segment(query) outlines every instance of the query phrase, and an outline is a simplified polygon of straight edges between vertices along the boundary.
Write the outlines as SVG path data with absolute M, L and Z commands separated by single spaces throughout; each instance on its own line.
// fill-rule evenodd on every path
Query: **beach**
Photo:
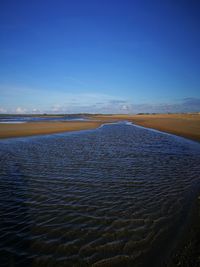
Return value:
M 189 219 L 187 226 L 184 230 L 184 235 L 180 238 L 179 243 L 172 254 L 167 264 L 166 262 L 166 267 L 176 267 L 181 266 L 179 267 L 190 266 L 196 267 L 200 266 L 200 212 L 200 195 L 194 202 Z
M 198 237 L 198 232 L 191 222 L 193 207 L 198 195 L 200 148 L 198 143 L 188 141 L 178 138 L 125 123 L 107 124 L 91 131 L 78 131 L 74 134 L 49 135 L 47 139 L 44 135 L 33 138 L 13 138 L 1 140 L 0 151 L 0 171 L 1 181 L 0 200 L 3 207 L 2 226 L 0 230 L 1 260 L 2 266 L 41 266 L 155 266 L 179 266 L 199 266 L 193 262 L 198 262 L 198 256 L 193 257 L 198 249 L 195 244 L 195 240 L 191 235 L 182 246 L 189 248 L 183 251 L 177 242 L 181 242 L 186 233 L 193 229 L 194 237 Z M 190 265 L 179 264 L 186 257 Z M 36 125 L 34 123 L 22 123 L 18 126 Z M 193 222 L 197 222 L 196 215 Z
M 180 136 L 197 141 L 200 141 L 200 114 L 196 113 L 198 114 L 160 114 L 138 115 L 99 115 L 93 116 L 93 118 L 110 122 L 122 120 L 126 120 L 131 122 L 134 124 L 149 128 L 152 128 L 161 131 Z
M 82 130 L 93 129 L 99 127 L 102 123 L 102 121 L 70 121 L 60 122 L 54 121 L 56 122 L 38 122 L 16 123 L 10 123 L 0 124 L 0 138 L 22 137 L 36 135 L 50 134 L 57 133 L 72 131 L 77 131 Z
M 186 137 L 198 141 L 198 132 L 199 115 L 186 114 L 155 115 L 90 115 L 87 121 L 40 121 L 16 123 L 0 123 L 0 138 L 42 135 L 35 138 L 24 138 L 23 140 L 16 138 L 1 140 L 0 154 L 2 158 L 0 172 L 1 178 L 1 202 L 5 209 L 3 214 L 6 223 L 0 232 L 0 243 L 4 249 L 2 257 L 3 266 L 7 266 L 8 261 L 16 262 L 16 266 L 22 266 L 21 262 L 26 261 L 26 266 L 38 266 L 61 263 L 60 266 L 102 266 L 106 265 L 113 266 L 164 266 L 168 267 L 187 266 L 197 267 L 199 263 L 199 238 L 200 234 L 199 221 L 200 216 L 199 203 L 198 181 L 200 152 L 199 144 L 154 131 L 149 131 L 141 127 L 132 126 L 128 123 L 112 123 L 122 121 L 128 121 L 135 124 L 168 132 L 181 129 L 177 134 L 181 136 L 186 132 Z M 77 130 L 76 134 L 50 136 L 45 138 L 44 134 L 60 133 Z M 81 132 L 81 130 L 93 129 L 93 131 Z M 15 224 L 19 228 L 15 233 Z M 46 235 L 46 242 L 42 239 Z M 22 239 L 17 237 L 22 234 Z M 51 257 L 54 252 L 55 257 Z M 11 252 L 16 250 L 15 254 Z
M 39 122 L 17 123 L 10 123 L 0 124 L 0 138 L 21 137 L 26 136 L 46 134 L 50 134 L 62 132 L 74 131 L 92 129 L 96 128 L 105 123 L 110 123 L 120 121 L 128 121 L 134 124 L 149 128 L 155 129 L 161 131 L 180 136 L 196 141 L 200 141 L 200 114 L 168 114 L 130 115 L 126 115 L 121 114 L 117 115 L 88 115 L 88 121 L 45 121 Z

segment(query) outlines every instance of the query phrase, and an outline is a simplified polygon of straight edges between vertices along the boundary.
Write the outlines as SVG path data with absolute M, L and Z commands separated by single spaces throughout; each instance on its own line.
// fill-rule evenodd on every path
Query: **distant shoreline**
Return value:
M 155 129 L 160 131 L 180 136 L 196 141 L 200 142 L 200 114 L 153 114 L 148 115 L 144 114 L 140 115 L 126 115 L 121 114 L 117 115 L 90 115 L 84 116 L 91 120 L 85 121 L 44 121 L 38 122 L 16 123 L 0 123 L 0 138 L 21 137 L 36 135 L 49 134 L 57 133 L 61 132 L 76 131 L 97 128 L 103 124 L 125 120 L 144 127 L 149 128 Z M 56 117 L 53 114 L 52 117 Z

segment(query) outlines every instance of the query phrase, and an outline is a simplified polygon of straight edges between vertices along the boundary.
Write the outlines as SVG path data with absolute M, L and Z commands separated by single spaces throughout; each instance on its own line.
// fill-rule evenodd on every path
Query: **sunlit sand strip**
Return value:
M 91 115 L 90 117 L 93 121 L 80 121 L 58 122 L 42 122 L 20 123 L 1 123 L 0 128 L 0 138 L 4 138 L 26 136 L 46 134 L 57 133 L 62 132 L 84 130 L 97 128 L 105 123 L 111 123 L 125 120 L 141 126 L 154 129 L 188 138 L 193 140 L 200 141 L 200 114 L 166 114 L 144 115 L 125 115 Z
M 126 120 L 134 123 L 135 124 L 145 127 L 150 128 L 169 133 L 177 135 L 188 138 L 193 140 L 200 141 L 200 114 L 157 114 L 153 115 L 98 115 L 92 116 L 93 118 L 110 122 L 116 121 L 119 120 Z
M 3 122 L 0 126 L 0 138 L 20 137 L 37 135 L 48 134 L 58 133 L 71 131 L 75 131 L 91 129 L 97 128 L 103 123 L 105 122 L 101 121 L 71 121 L 69 122 L 34 122 L 26 123 L 12 124 L 14 123 L 7 124 L 3 124 Z

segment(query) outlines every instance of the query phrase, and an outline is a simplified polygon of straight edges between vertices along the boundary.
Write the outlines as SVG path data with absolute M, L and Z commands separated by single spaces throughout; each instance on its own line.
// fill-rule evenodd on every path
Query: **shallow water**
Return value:
M 0 261 L 3 266 L 127 266 L 155 266 L 164 257 L 176 238 L 180 227 L 184 223 L 191 205 L 199 188 L 200 164 L 200 145 L 185 139 L 125 124 L 104 125 L 95 130 L 45 136 L 2 140 L 0 144 L 0 204 L 1 216 L 0 239 Z
M 43 122 L 50 121 L 86 121 L 90 119 L 85 118 L 87 117 L 81 116 L 71 116 L 73 115 L 67 116 L 48 116 L 44 117 L 40 116 L 21 116 L 23 115 L 15 116 L 17 115 L 13 116 L 12 115 L 8 116 L 0 116 L 0 124 L 3 123 L 14 123 L 14 124 L 18 123 L 35 122 L 40 122 L 45 121 Z

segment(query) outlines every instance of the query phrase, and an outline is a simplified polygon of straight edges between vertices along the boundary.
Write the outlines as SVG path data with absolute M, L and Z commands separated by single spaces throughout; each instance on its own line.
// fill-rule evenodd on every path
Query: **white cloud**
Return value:
M 19 114 L 23 114 L 26 113 L 27 110 L 26 109 L 21 107 L 17 107 L 15 110 L 15 113 Z
M 55 104 L 52 106 L 47 110 L 45 110 L 45 113 L 67 113 L 67 106 L 65 105 Z
M 32 113 L 38 114 L 41 113 L 39 109 L 35 108 L 33 108 L 32 111 Z
M 93 113 L 144 113 L 156 113 L 179 112 L 200 112 L 200 98 L 186 98 L 176 103 L 162 103 L 158 104 L 150 103 L 133 103 L 124 98 L 102 93 L 94 93 L 95 90 L 89 90 L 79 93 L 69 89 L 52 90 L 36 88 L 37 89 L 30 88 L 6 86 L 0 84 L 1 98 L 1 102 L 0 113 L 14 113 L 18 114 L 31 113 Z M 74 79 L 69 77 L 68 77 L 68 79 Z
M 6 109 L 2 107 L 0 107 L 0 113 L 7 113 L 7 109 Z
M 137 113 L 172 113 L 191 112 L 200 112 L 200 99 L 198 98 L 186 98 L 181 101 L 182 102 L 172 104 L 168 103 L 154 104 L 147 104 L 149 103 L 144 104 L 140 104 L 132 105 L 132 112 Z

